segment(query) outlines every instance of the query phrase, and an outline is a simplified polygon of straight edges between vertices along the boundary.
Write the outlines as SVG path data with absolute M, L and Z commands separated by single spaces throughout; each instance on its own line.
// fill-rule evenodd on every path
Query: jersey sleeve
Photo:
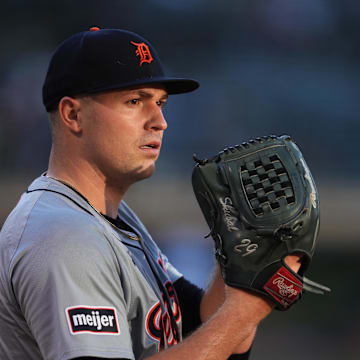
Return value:
M 11 267 L 11 280 L 15 295 L 33 336 L 44 359 L 55 359 L 62 360 L 89 356 L 93 357 L 134 359 L 127 315 L 127 301 L 122 284 L 126 276 L 115 256 L 111 245 L 100 230 L 90 222 L 78 218 L 76 222 L 66 213 L 59 222 L 50 222 L 46 224 L 29 224 L 23 235 L 23 240 L 13 260 Z

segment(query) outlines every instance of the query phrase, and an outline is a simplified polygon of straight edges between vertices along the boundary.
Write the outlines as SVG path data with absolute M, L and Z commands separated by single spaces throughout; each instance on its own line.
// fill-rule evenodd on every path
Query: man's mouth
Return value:
M 156 150 L 160 149 L 160 143 L 158 142 L 151 142 L 151 143 L 144 145 L 140 146 L 141 149 L 156 149 Z

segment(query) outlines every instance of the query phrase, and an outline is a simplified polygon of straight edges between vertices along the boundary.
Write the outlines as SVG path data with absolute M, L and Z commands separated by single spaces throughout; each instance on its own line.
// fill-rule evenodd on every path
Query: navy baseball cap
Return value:
M 65 40 L 55 51 L 51 59 L 42 92 L 44 104 L 48 112 L 54 110 L 62 97 L 95 93 L 141 85 L 159 83 L 163 84 L 169 94 L 179 94 L 193 91 L 199 87 L 199 83 L 191 79 L 167 77 L 156 51 L 148 41 L 139 35 L 129 31 L 117 29 L 101 29 L 94 27 L 87 31 L 78 33 Z

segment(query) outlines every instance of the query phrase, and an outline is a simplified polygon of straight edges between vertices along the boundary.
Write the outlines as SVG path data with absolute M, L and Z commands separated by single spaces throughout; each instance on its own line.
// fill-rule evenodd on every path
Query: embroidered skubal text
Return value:
M 228 232 L 235 231 L 241 230 L 235 226 L 236 223 L 238 219 L 233 215 L 233 214 L 237 212 L 234 206 L 233 205 L 231 198 L 227 197 L 223 198 L 225 199 L 221 198 L 219 199 L 223 211 L 224 217 L 224 219 Z

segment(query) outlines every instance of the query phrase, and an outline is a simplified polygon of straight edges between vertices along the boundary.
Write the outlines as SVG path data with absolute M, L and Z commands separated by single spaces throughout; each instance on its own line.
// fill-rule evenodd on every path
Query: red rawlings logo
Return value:
M 273 284 L 277 285 L 279 292 L 279 293 L 281 296 L 290 298 L 293 296 L 297 296 L 299 293 L 299 291 L 295 289 L 293 284 L 289 285 L 288 286 L 285 282 L 285 279 L 281 277 L 280 277 L 273 279 Z
M 303 286 L 300 280 L 293 274 L 288 270 L 284 267 L 281 267 L 268 281 L 263 287 L 266 292 L 285 308 L 292 304 L 297 299 L 300 294 L 302 290 Z

